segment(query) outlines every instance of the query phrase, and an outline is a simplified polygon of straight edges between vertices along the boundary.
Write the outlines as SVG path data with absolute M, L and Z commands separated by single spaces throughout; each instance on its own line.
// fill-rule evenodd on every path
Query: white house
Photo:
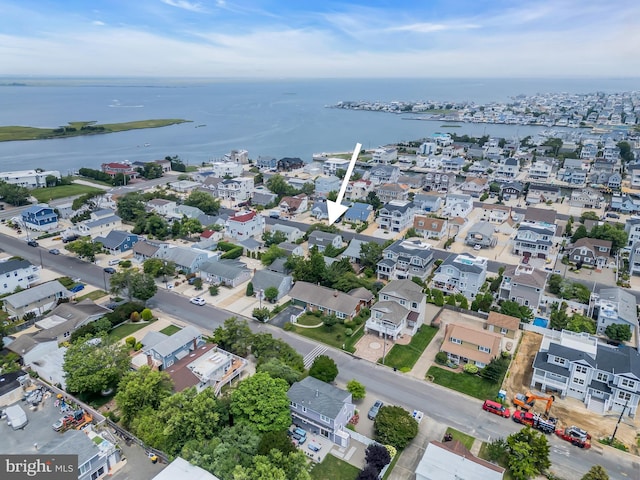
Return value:
M 102 209 L 92 212 L 90 215 L 90 219 L 79 223 L 75 227 L 76 231 L 82 236 L 91 236 L 92 238 L 100 236 L 105 237 L 112 230 L 120 230 L 122 227 L 122 222 L 120 217 L 115 214 L 113 210 L 107 209 Z
M 371 307 L 371 316 L 365 323 L 365 332 L 377 332 L 379 336 L 397 339 L 404 331 L 410 335 L 414 335 L 423 322 L 426 305 L 426 298 L 421 287 L 410 280 L 392 280 L 379 293 L 379 301 Z
M 241 176 L 243 172 L 243 168 L 242 164 L 237 163 L 233 162 L 214 162 L 205 170 L 211 171 L 214 177 L 222 178 L 226 176 L 235 177 Z
M 227 220 L 226 229 L 226 235 L 237 240 L 242 240 L 264 234 L 265 228 L 265 220 L 264 216 L 258 214 L 254 211 L 238 213 Z
M 372 159 L 373 163 L 382 164 L 386 164 L 390 163 L 398 158 L 398 152 L 397 148 L 378 148 L 373 151 L 372 155 Z
M 30 189 L 37 188 L 42 188 L 46 187 L 46 177 L 52 176 L 59 180 L 61 176 L 60 172 L 53 170 L 49 171 L 37 170 L 26 170 L 22 171 L 14 171 L 0 172 L 0 179 L 6 183 L 25 187 Z
M 0 262 L 0 294 L 5 294 L 14 292 L 17 288 L 26 289 L 40 280 L 40 267 L 33 265 L 25 259 L 7 259 Z
M 175 209 L 178 204 L 174 201 L 158 198 L 156 199 L 153 199 L 147 202 L 146 205 L 149 210 L 162 216 L 167 216 L 171 214 Z

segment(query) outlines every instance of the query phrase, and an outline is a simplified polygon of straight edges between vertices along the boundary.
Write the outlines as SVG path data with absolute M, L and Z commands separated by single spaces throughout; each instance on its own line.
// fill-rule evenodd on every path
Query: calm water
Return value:
M 184 118 L 193 122 L 169 127 L 65 139 L 0 143 L 0 170 L 15 170 L 40 167 L 59 170 L 64 173 L 84 166 L 96 168 L 104 161 L 146 161 L 177 154 L 191 165 L 219 157 L 233 149 L 248 149 L 251 159 L 265 154 L 277 157 L 296 156 L 309 161 L 313 153 L 335 151 L 350 151 L 358 141 L 368 148 L 392 142 L 423 138 L 443 129 L 440 122 L 403 120 L 401 115 L 323 108 L 342 100 L 418 100 L 487 102 L 508 100 L 511 96 L 544 92 L 586 93 L 595 91 L 614 92 L 639 90 L 640 82 L 636 79 L 578 80 L 487 79 L 477 80 L 317 80 L 245 81 L 113 80 L 23 80 L 30 86 L 0 86 L 0 125 L 18 125 L 56 127 L 71 121 L 95 120 L 101 124 L 158 118 Z M 481 135 L 485 133 L 509 138 L 534 134 L 542 127 L 466 124 L 461 127 L 447 130 L 459 134 Z M 0 82 L 6 84 L 15 80 L 3 78 Z

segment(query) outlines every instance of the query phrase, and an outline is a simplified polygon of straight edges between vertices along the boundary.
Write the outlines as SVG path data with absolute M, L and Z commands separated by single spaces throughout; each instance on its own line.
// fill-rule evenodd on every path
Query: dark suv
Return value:
M 33 239 L 31 239 L 27 241 L 27 244 L 32 247 L 38 247 L 39 245 L 37 241 Z

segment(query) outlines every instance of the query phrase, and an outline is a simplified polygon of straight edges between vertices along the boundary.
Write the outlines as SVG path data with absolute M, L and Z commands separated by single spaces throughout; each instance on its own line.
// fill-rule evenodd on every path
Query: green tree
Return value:
M 28 199 L 31 195 L 29 190 L 25 187 L 7 183 L 3 181 L 0 181 L 0 198 L 5 202 L 11 205 L 15 206 L 19 206 L 29 204 Z
M 599 465 L 593 465 L 590 469 L 580 480 L 609 480 L 609 475 L 603 467 Z
M 115 400 L 119 410 L 122 414 L 122 418 L 124 425 L 128 425 L 138 412 L 147 407 L 157 410 L 164 399 L 172 394 L 173 382 L 167 373 L 153 370 L 148 366 L 145 365 L 136 371 L 129 372 L 123 376 L 118 385 L 118 392 L 115 397 Z
M 494 297 L 489 291 L 484 294 L 478 294 L 472 302 L 470 309 L 473 311 L 489 312 L 493 303 Z
M 297 451 L 297 450 L 286 430 L 282 430 L 278 431 L 266 432 L 262 435 L 257 453 L 260 455 L 267 455 L 274 448 L 285 454 L 291 453 Z
M 509 360 L 500 356 L 492 359 L 489 364 L 480 371 L 480 375 L 487 380 L 492 383 L 496 384 L 501 382 L 505 373 L 508 368 Z
M 529 323 L 533 318 L 533 313 L 529 307 L 518 303 L 514 301 L 503 301 L 500 306 L 500 313 L 514 317 L 518 318 L 525 323 Z
M 365 398 L 366 394 L 366 389 L 364 385 L 356 380 L 354 378 L 347 383 L 346 388 L 352 395 L 353 400 L 360 400 Z
M 88 342 L 92 337 L 88 335 L 71 344 L 65 353 L 63 367 L 68 391 L 74 393 L 96 393 L 116 386 L 124 374 L 128 372 L 130 359 L 127 346 L 123 344 L 113 344 L 107 335 L 100 336 L 99 342 Z
M 92 241 L 91 237 L 81 237 L 79 239 L 69 243 L 64 247 L 71 252 L 76 254 L 80 258 L 85 258 L 91 262 L 95 261 L 96 254 L 100 253 L 102 250 L 102 245 L 100 242 L 96 242 Z
M 161 240 L 167 238 L 169 231 L 169 227 L 167 221 L 163 218 L 156 214 L 152 214 L 144 220 L 144 231 L 140 232 L 141 233 L 145 232 L 154 237 Z
M 545 435 L 541 432 L 536 431 L 529 427 L 524 428 L 508 437 L 506 441 L 508 448 L 508 465 L 511 475 L 514 480 L 528 480 L 545 471 L 550 467 L 551 463 L 549 459 L 550 446 Z
M 259 372 L 264 372 L 269 374 L 273 378 L 280 378 L 286 381 L 290 385 L 301 380 L 302 376 L 301 372 L 283 362 L 277 358 L 271 358 L 266 361 L 259 364 L 256 370 Z
M 279 378 L 275 379 L 265 372 L 259 372 L 240 382 L 238 386 L 231 394 L 231 411 L 236 419 L 240 422 L 248 422 L 254 425 L 259 432 L 285 430 L 291 423 L 288 394 L 289 384 L 284 380 Z
M 445 304 L 451 306 L 456 306 L 456 300 L 454 295 L 447 295 Z
M 183 217 L 181 222 L 182 226 L 182 230 L 189 236 L 196 234 L 202 233 L 204 229 L 202 225 L 198 219 L 192 218 Z
M 231 317 L 225 320 L 224 325 L 217 328 L 213 333 L 213 339 L 215 343 L 219 345 L 222 349 L 243 357 L 247 356 L 249 352 L 249 348 L 252 343 L 254 336 L 246 320 L 240 320 L 236 317 Z
M 254 289 L 253 284 L 252 282 L 248 282 L 245 293 L 245 295 L 249 297 L 254 295 Z
M 287 255 L 286 251 L 274 244 L 269 247 L 262 255 L 261 260 L 262 264 L 267 266 L 274 262 L 277 258 L 286 257 Z
M 220 206 L 220 200 L 208 193 L 200 190 L 193 190 L 185 200 L 183 204 L 195 207 L 199 209 L 204 213 L 208 215 L 215 215 L 219 212 Z
M 257 320 L 262 322 L 266 322 L 269 318 L 270 316 L 270 312 L 268 308 L 267 307 L 264 307 L 260 308 L 254 308 L 252 312 L 252 316 Z
M 582 238 L 584 238 L 588 236 L 588 232 L 585 226 L 586 225 L 580 224 L 573 234 L 570 240 L 574 243 L 578 240 Z
M 606 328 L 604 333 L 612 340 L 620 342 L 625 342 L 630 340 L 632 336 L 631 329 L 629 325 L 621 324 L 609 324 Z
M 432 292 L 433 300 L 435 305 L 438 306 L 443 306 L 445 301 L 444 299 L 444 295 L 442 291 L 438 289 L 433 289 Z
M 129 222 L 135 221 L 140 217 L 144 217 L 145 213 L 145 202 L 143 196 L 137 192 L 131 192 L 126 194 L 117 201 L 117 213 L 124 221 Z
M 377 196 L 375 192 L 371 191 L 367 194 L 366 201 L 366 203 L 368 203 L 372 206 L 374 211 L 378 211 L 382 206 L 383 204 L 379 197 Z
M 263 233 L 262 237 L 265 247 L 269 248 L 273 245 L 277 245 L 287 241 L 287 237 L 285 233 L 281 231 L 277 230 L 270 230 L 272 231 L 267 231 Z
M 631 149 L 631 145 L 625 141 L 617 142 L 617 146 L 620 150 L 619 154 L 623 162 L 628 163 L 633 163 L 635 159 L 634 155 Z
M 587 220 L 592 220 L 597 221 L 599 220 L 599 216 L 596 212 L 592 211 L 586 211 L 581 214 L 580 218 L 580 222 L 584 224 L 586 219 Z
M 129 300 L 136 299 L 145 302 L 155 295 L 157 291 L 157 287 L 153 276 L 145 273 L 141 273 L 133 269 L 124 269 L 111 275 L 111 292 L 117 295 L 123 294 L 125 291 Z
M 276 301 L 279 294 L 280 293 L 277 287 L 273 286 L 270 286 L 265 289 L 263 293 L 264 293 L 264 298 L 268 301 L 273 303 Z
M 596 325 L 594 320 L 586 316 L 578 314 L 573 314 L 568 320 L 566 327 L 566 329 L 575 332 L 586 332 L 590 334 L 596 334 Z
M 290 195 L 294 194 L 295 190 L 287 181 L 283 176 L 279 174 L 275 174 L 268 179 L 266 184 L 269 190 L 279 196 Z
M 500 192 L 501 184 L 497 182 L 491 182 L 489 186 L 489 191 L 492 193 L 496 193 L 496 194 Z
M 558 295 L 561 291 L 561 287 L 563 280 L 562 276 L 561 276 L 557 274 L 552 274 L 549 279 L 548 284 L 549 292 Z
M 486 192 L 484 192 L 480 197 L 479 201 L 482 202 L 486 201 L 489 198 L 489 194 Z
M 258 366 L 274 358 L 300 372 L 305 370 L 303 357 L 293 348 L 287 343 L 279 339 L 274 339 L 271 334 L 263 334 L 255 334 L 252 343 L 251 350 L 254 356 L 258 361 Z
M 330 357 L 326 355 L 320 355 L 315 358 L 311 367 L 309 370 L 309 375 L 317 379 L 327 383 L 330 383 L 334 381 L 338 374 L 338 369 L 334 360 Z
M 383 250 L 383 246 L 375 242 L 370 242 L 366 243 L 362 243 L 360 249 L 361 264 L 363 268 L 371 268 L 375 269 L 379 261 L 382 260 Z
M 383 406 L 379 411 L 374 420 L 374 428 L 375 440 L 383 444 L 389 444 L 399 449 L 405 448 L 409 443 L 418 434 L 418 424 L 411 414 L 403 408 L 398 406 Z

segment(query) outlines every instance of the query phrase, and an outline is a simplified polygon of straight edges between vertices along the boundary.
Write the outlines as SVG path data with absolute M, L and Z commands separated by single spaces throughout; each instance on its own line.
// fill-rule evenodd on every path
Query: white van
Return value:
M 108 265 L 110 266 L 114 266 L 119 264 L 121 260 L 119 259 L 112 259 L 108 261 Z

